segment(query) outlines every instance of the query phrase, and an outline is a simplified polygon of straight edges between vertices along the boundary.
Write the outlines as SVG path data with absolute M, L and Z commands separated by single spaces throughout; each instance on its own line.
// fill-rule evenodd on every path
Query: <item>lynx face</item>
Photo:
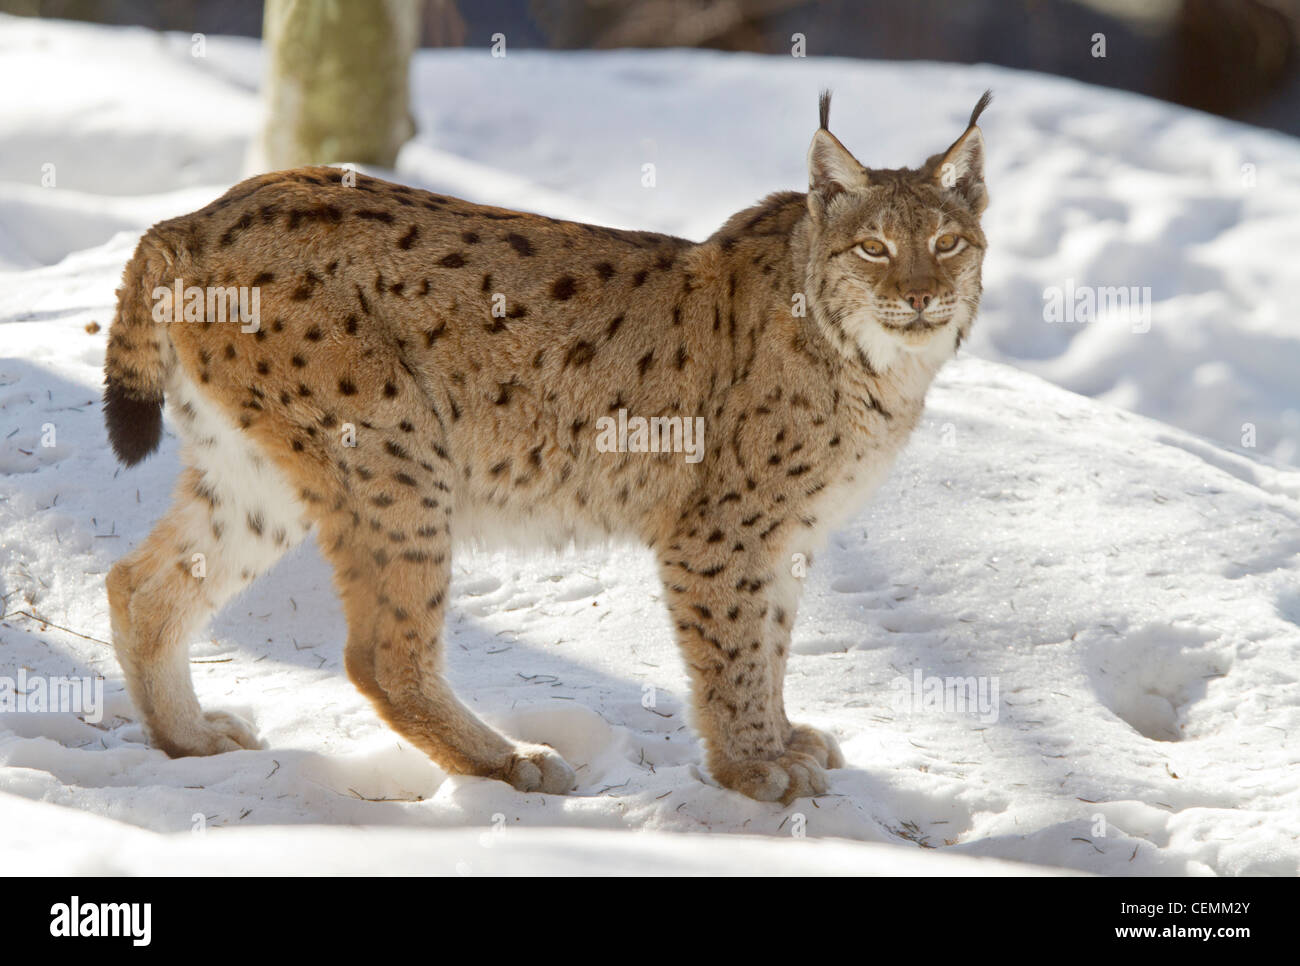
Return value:
M 865 169 L 824 126 L 816 133 L 809 152 L 810 190 L 808 200 L 812 230 L 809 275 L 816 285 L 819 321 L 842 334 L 878 370 L 889 369 L 903 352 L 920 353 L 939 343 L 950 350 L 961 338 L 974 316 L 981 291 L 981 265 L 986 244 L 979 220 L 987 202 L 982 173 L 983 140 L 973 121 L 984 105 L 982 101 L 972 117 L 972 126 L 945 153 L 931 157 L 920 169 Z

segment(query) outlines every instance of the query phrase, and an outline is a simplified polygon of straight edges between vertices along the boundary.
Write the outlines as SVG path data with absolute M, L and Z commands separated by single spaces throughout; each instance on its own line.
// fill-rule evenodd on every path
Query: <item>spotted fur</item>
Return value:
M 201 711 L 187 671 L 185 640 L 206 618 L 313 528 L 333 569 L 347 618 L 346 670 L 387 721 L 448 771 L 493 776 L 524 790 L 569 791 L 575 774 L 552 749 L 510 741 L 481 722 L 453 695 L 442 672 L 442 635 L 453 546 L 469 541 L 629 538 L 653 548 L 693 689 L 695 718 L 713 775 L 724 785 L 766 801 L 824 792 L 827 768 L 843 764 L 834 738 L 788 720 L 781 692 L 804 562 L 881 479 L 920 417 L 927 385 L 969 331 L 979 300 L 984 192 L 980 103 L 960 139 L 916 170 L 864 169 L 828 130 L 829 95 L 809 152 L 810 191 L 776 193 L 734 216 L 705 242 L 580 224 L 490 207 L 358 175 L 350 187 L 335 168 L 304 168 L 252 178 L 201 210 L 151 228 L 126 269 L 106 360 L 105 416 L 117 455 L 132 464 L 156 446 L 164 398 L 185 441 L 183 474 L 174 505 L 148 539 L 112 570 L 108 582 L 115 642 L 129 689 L 154 741 L 171 755 L 208 754 L 257 744 L 249 727 L 228 714 Z M 703 417 L 704 458 L 692 464 L 679 453 L 600 452 L 597 421 L 622 409 L 635 416 Z M 151 293 L 180 279 L 188 286 L 258 286 L 261 321 L 255 333 L 223 319 L 154 323 Z

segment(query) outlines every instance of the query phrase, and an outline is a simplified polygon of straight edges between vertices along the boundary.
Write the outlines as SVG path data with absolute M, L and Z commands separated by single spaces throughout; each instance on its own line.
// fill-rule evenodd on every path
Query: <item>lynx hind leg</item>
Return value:
M 402 409 L 378 406 L 368 411 L 349 446 L 330 444 L 329 456 L 343 477 L 337 493 L 322 493 L 320 479 L 302 479 L 303 492 L 319 513 L 320 547 L 333 566 L 349 629 L 344 659 L 350 677 L 388 724 L 447 772 L 505 780 L 518 790 L 563 793 L 575 787 L 575 771 L 550 747 L 514 742 L 491 728 L 459 701 L 442 673 L 444 618 L 450 574 L 452 464 L 442 443 L 442 429 L 414 400 L 422 393 L 412 380 L 395 377 L 392 386 Z
M 177 422 L 187 439 L 185 458 L 191 465 L 182 473 L 171 508 L 146 539 L 111 570 L 107 581 L 114 645 L 129 693 L 154 744 L 173 757 L 212 754 L 259 746 L 251 727 L 229 713 L 202 710 L 194 692 L 188 659 L 188 642 L 213 613 L 303 538 L 309 528 L 285 481 L 244 436 L 187 384 L 168 391 L 177 401 Z

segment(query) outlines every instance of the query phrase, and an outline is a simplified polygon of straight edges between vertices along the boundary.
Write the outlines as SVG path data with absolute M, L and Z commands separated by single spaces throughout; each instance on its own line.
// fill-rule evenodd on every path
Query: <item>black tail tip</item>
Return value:
M 134 466 L 157 449 L 162 435 L 162 398 L 144 399 L 130 393 L 119 383 L 109 379 L 106 383 L 103 399 L 105 419 L 110 444 L 118 459 L 127 466 Z

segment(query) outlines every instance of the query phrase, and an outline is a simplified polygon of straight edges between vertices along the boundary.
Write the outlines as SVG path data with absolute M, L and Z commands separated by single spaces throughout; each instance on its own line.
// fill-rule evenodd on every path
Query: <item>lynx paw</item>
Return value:
M 155 744 L 173 758 L 196 756 L 207 756 L 244 749 L 259 749 L 261 745 L 250 725 L 234 715 L 221 711 L 202 712 L 200 717 L 187 727 L 165 735 L 154 735 Z
M 805 754 L 811 757 L 824 768 L 836 769 L 844 766 L 845 760 L 835 738 L 826 732 L 811 726 L 795 724 L 792 733 L 786 744 L 787 751 Z
M 560 755 L 551 748 L 543 745 L 519 744 L 514 755 L 508 764 L 503 779 L 521 792 L 540 792 L 552 794 L 564 794 L 576 787 L 576 773 Z
M 774 760 L 750 759 L 731 762 L 718 769 L 713 770 L 715 778 L 724 786 L 760 801 L 788 804 L 797 798 L 823 794 L 828 790 L 829 782 L 822 765 L 811 755 L 791 749 Z

